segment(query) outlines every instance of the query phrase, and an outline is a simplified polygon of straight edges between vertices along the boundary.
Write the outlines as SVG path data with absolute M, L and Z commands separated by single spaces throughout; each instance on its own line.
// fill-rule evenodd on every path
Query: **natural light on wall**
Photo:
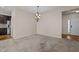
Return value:
M 68 21 L 68 32 L 70 35 L 70 24 L 71 26 L 70 22 L 70 18 Z

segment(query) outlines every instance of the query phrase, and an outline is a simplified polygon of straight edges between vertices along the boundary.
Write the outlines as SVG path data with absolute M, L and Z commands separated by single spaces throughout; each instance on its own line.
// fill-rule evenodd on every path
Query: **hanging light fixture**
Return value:
M 40 19 L 39 7 L 40 6 L 37 6 L 37 10 L 35 16 L 35 20 L 38 22 Z

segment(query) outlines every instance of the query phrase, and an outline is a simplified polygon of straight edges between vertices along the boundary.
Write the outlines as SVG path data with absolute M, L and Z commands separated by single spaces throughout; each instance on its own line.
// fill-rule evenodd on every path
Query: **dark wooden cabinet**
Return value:
M 1 15 L 0 16 L 0 23 L 3 24 L 7 24 L 7 20 L 11 20 L 11 16 Z
M 7 24 L 7 21 L 11 21 L 11 16 L 4 15 L 0 15 L 0 24 Z M 2 27 L 0 29 L 0 35 L 7 35 L 7 26 L 6 28 Z
M 0 35 L 7 35 L 7 28 L 0 28 Z

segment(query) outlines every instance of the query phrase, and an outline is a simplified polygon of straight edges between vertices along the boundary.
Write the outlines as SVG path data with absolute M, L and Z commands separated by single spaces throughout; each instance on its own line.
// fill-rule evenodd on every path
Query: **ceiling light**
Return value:
M 40 18 L 39 7 L 38 5 L 37 8 L 35 15 L 35 20 L 38 22 Z

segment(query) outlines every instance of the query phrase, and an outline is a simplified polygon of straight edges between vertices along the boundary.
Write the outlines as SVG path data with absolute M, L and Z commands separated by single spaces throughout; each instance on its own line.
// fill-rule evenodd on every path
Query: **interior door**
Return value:
M 71 34 L 74 35 L 79 35 L 79 14 L 73 14 L 71 18 L 71 25 L 70 26 L 71 30 Z

